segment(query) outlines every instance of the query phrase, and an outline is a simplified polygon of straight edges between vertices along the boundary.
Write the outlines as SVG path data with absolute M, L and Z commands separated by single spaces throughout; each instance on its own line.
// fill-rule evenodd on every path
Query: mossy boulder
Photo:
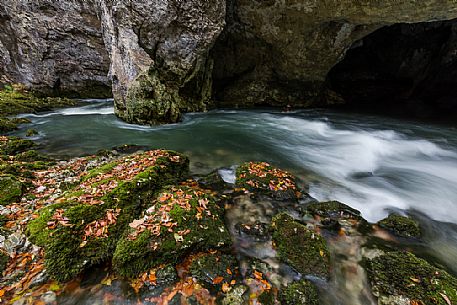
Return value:
M 140 215 L 152 200 L 157 192 L 165 185 L 179 181 L 186 177 L 188 173 L 188 159 L 180 154 L 170 151 L 156 150 L 125 157 L 103 166 L 94 169 L 85 176 L 80 184 L 61 198 L 57 199 L 56 203 L 41 210 L 38 218 L 29 223 L 27 230 L 30 240 L 34 243 L 45 248 L 45 262 L 48 273 L 55 279 L 61 281 L 69 280 L 89 266 L 108 260 L 112 257 L 118 241 L 130 222 Z
M 7 205 L 15 202 L 21 199 L 23 191 L 23 184 L 15 177 L 11 175 L 7 175 L 3 176 L 0 176 L 0 205 Z
M 409 299 L 411 304 L 442 305 L 457 304 L 457 279 L 453 277 L 445 271 L 430 265 L 427 261 L 423 260 L 408 252 L 392 252 L 366 261 L 366 266 L 370 282 L 371 282 L 373 294 L 379 298 L 379 304 L 387 304 L 384 300 L 390 297 L 402 296 Z
M 1 118 L 0 116 L 0 133 L 6 133 L 17 129 L 17 124 L 12 121 L 11 119 L 7 118 Z
M 362 219 L 360 211 L 356 210 L 345 204 L 337 201 L 329 201 L 327 202 L 311 203 L 306 207 L 308 212 L 313 215 L 317 215 L 326 218 L 351 218 Z
M 281 305 L 319 305 L 319 298 L 317 289 L 314 284 L 307 280 L 302 280 L 289 284 L 281 293 Z
M 298 200 L 298 190 L 294 176 L 287 172 L 272 166 L 266 162 L 248 162 L 238 166 L 236 173 L 236 187 L 245 189 L 252 192 L 266 195 L 278 200 Z
M 211 250 L 231 245 L 231 239 L 223 221 L 223 209 L 217 204 L 217 200 L 211 192 L 200 188 L 193 181 L 186 184 L 165 188 L 159 195 L 157 200 L 153 201 L 142 217 L 135 220 L 130 224 L 130 230 L 118 244 L 113 259 L 113 266 L 119 275 L 133 277 L 144 271 L 161 264 L 174 263 L 190 252 Z
M 207 255 L 200 256 L 194 259 L 190 267 L 190 272 L 193 278 L 194 278 L 203 286 L 211 290 L 220 291 L 223 284 L 230 284 L 232 280 L 236 279 L 237 274 L 239 274 L 237 260 L 233 256 L 224 254 L 205 254 Z
M 418 222 L 414 219 L 396 214 L 390 214 L 388 217 L 378 222 L 378 225 L 382 228 L 386 229 L 401 237 L 412 238 L 410 237 L 417 238 L 421 238 L 421 230 Z
M 46 161 L 50 160 L 48 157 L 42 154 L 35 150 L 30 150 L 23 152 L 16 155 L 15 157 L 15 161 L 26 162 L 42 161 Z
M 294 268 L 302 274 L 310 274 L 326 278 L 329 276 L 330 256 L 325 239 L 317 233 L 296 221 L 290 216 L 284 213 L 281 213 L 273 218 L 272 224 L 273 234 L 273 241 L 278 254 L 279 258 Z
M 29 150 L 35 145 L 33 141 L 21 139 L 17 137 L 9 137 L 1 136 L 0 139 L 0 155 L 15 155 L 22 152 Z

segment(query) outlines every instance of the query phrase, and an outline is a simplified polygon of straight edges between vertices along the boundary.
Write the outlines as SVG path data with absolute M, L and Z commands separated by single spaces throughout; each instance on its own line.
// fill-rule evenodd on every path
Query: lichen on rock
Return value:
M 315 285 L 308 280 L 304 279 L 290 284 L 281 292 L 281 300 L 283 305 L 319 305 L 319 298 L 317 289 Z

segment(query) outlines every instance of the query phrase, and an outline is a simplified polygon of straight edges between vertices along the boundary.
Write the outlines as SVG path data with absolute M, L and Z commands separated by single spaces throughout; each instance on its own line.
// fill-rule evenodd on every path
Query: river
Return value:
M 23 136 L 28 128 L 36 129 L 40 133 L 33 139 L 42 145 L 43 151 L 56 156 L 79 156 L 126 143 L 177 150 L 188 155 L 191 160 L 191 171 L 195 173 L 206 173 L 217 168 L 230 168 L 248 160 L 263 160 L 286 169 L 297 175 L 309 191 L 310 195 L 320 200 L 338 200 L 358 209 L 367 220 L 375 222 L 385 217 L 390 211 L 411 214 L 420 220 L 426 234 L 422 243 L 414 246 L 421 252 L 447 267 L 452 273 L 457 274 L 457 127 L 388 118 L 370 115 L 342 113 L 325 110 L 303 110 L 284 113 L 277 110 L 220 110 L 203 113 L 186 115 L 182 123 L 155 127 L 132 125 L 119 120 L 114 114 L 112 100 L 86 100 L 80 107 L 61 109 L 51 113 L 21 115 L 31 120 L 32 124 L 23 127 L 14 134 Z M 229 174 L 226 179 L 233 179 Z

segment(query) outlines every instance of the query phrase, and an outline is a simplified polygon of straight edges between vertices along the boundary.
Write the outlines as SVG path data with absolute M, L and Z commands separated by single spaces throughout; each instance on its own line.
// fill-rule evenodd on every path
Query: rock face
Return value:
M 107 75 L 109 64 L 109 58 L 103 43 L 100 23 L 93 5 L 92 1 L 74 1 L 70 0 L 58 1 L 47 0 L 31 1 L 20 1 L 0 0 L 0 80 L 22 83 L 44 94 L 99 97 L 110 95 L 110 83 Z
M 183 1 L 179 0 L 145 0 L 126 3 L 116 1 L 99 1 L 102 14 L 105 42 L 111 55 L 111 72 L 113 80 L 113 91 L 116 103 L 116 112 L 120 117 L 129 122 L 148 124 L 177 122 L 182 112 L 203 111 L 207 109 L 210 103 L 212 86 L 211 75 L 213 63 L 207 54 L 224 27 L 225 1 L 221 0 L 208 1 L 202 0 Z
M 292 0 L 288 1 L 267 1 L 235 0 L 229 1 L 226 28 L 213 51 L 215 62 L 214 72 L 215 96 L 220 104 L 254 105 L 285 105 L 290 104 L 300 106 L 317 105 L 320 101 L 324 104 L 335 102 L 323 90 L 326 77 L 331 68 L 343 58 L 348 48 L 356 41 L 383 26 L 401 22 L 411 23 L 456 18 L 457 8 L 454 1 L 399 1 L 391 0 L 375 1 L 371 0 L 313 1 Z
M 345 56 L 347 50 L 362 38 L 382 27 L 403 22 L 410 23 L 457 19 L 457 7 L 454 0 L 397 1 L 349 0 L 334 1 L 298 0 L 235 0 L 151 0 L 129 1 L 114 0 L 14 1 L 0 0 L 0 74 L 5 79 L 22 82 L 39 90 L 55 92 L 99 93 L 90 88 L 107 89 L 109 65 L 117 115 L 128 122 L 147 124 L 177 122 L 185 111 L 204 111 L 213 106 L 291 105 L 296 106 L 327 105 L 343 101 L 326 86 L 328 72 Z M 455 57 L 455 38 L 450 49 L 441 58 Z

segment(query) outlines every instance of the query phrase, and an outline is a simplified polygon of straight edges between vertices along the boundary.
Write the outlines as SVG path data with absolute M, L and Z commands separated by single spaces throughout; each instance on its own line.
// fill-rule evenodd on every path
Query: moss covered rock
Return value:
M 189 182 L 185 185 L 173 186 L 164 189 L 146 211 L 143 216 L 130 223 L 130 232 L 118 244 L 113 259 L 113 266 L 120 275 L 127 276 L 134 276 L 160 264 L 174 263 L 189 252 L 208 250 L 230 245 L 232 241 L 223 221 L 223 209 L 217 205 L 216 199 L 210 191 L 201 189 L 194 183 Z
M 392 252 L 366 261 L 366 265 L 370 282 L 371 282 L 373 294 L 378 297 L 380 304 L 388 304 L 382 301 L 391 297 L 401 296 L 409 299 L 411 304 L 442 305 L 457 304 L 457 279 L 453 277 L 443 270 L 434 267 L 424 260 L 417 257 L 410 253 L 404 252 Z
M 83 178 L 82 182 L 63 197 L 56 200 L 56 203 L 43 209 L 40 213 L 38 218 L 29 223 L 27 231 L 31 241 L 45 248 L 45 262 L 47 270 L 52 277 L 60 281 L 69 280 L 87 267 L 101 262 L 111 258 L 116 247 L 117 242 L 131 221 L 140 215 L 156 194 L 163 186 L 180 180 L 188 175 L 188 158 L 171 151 L 156 150 L 125 157 L 101 167 L 96 168 Z
M 35 145 L 33 141 L 21 139 L 17 137 L 12 137 L 0 136 L 0 155 L 14 155 L 29 150 Z
M 327 278 L 329 274 L 330 256 L 325 239 L 314 231 L 310 230 L 305 226 L 301 224 L 285 213 L 274 216 L 272 223 L 273 233 L 273 239 L 279 258 L 290 265 L 302 274 L 311 274 Z
M 414 219 L 396 214 L 390 214 L 388 217 L 378 222 L 378 225 L 382 228 L 392 231 L 395 234 L 401 237 L 405 237 L 410 238 L 410 237 L 419 238 L 421 235 L 421 230 L 418 222 Z
M 195 258 L 190 266 L 190 270 L 192 277 L 205 287 L 213 290 L 220 291 L 223 284 L 230 284 L 232 280 L 235 280 L 237 274 L 239 274 L 238 269 L 238 262 L 233 256 L 224 254 L 209 254 Z
M 330 202 L 311 203 L 306 207 L 309 213 L 313 215 L 316 215 L 327 218 L 351 218 L 362 219 L 360 211 L 356 210 L 345 204 L 337 201 L 328 201 Z
M 7 175 L 5 176 L 0 176 L 0 205 L 7 205 L 20 200 L 23 192 L 23 184 L 15 177 L 11 175 Z
M 276 168 L 265 162 L 248 162 L 239 166 L 236 172 L 236 187 L 244 188 L 252 192 L 256 192 L 270 196 L 278 200 L 297 200 L 298 190 L 294 177 L 289 173 L 280 169 Z
M 281 296 L 281 304 L 286 305 L 318 305 L 319 303 L 318 291 L 314 284 L 307 280 L 302 280 L 293 283 L 289 285 L 282 291 Z

